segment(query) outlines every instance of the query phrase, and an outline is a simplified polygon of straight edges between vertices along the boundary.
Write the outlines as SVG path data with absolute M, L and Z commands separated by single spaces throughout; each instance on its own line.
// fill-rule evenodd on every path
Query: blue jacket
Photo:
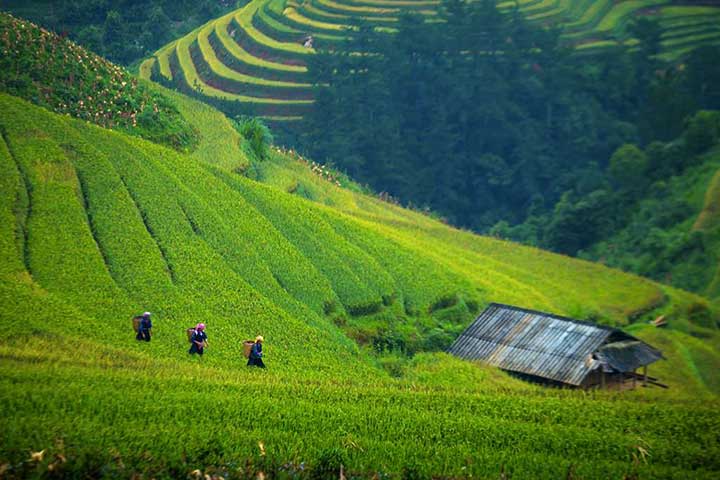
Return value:
M 250 358 L 261 358 L 262 356 L 262 344 L 257 342 L 255 342 L 252 347 L 251 349 Z
M 193 334 L 191 338 L 191 342 L 202 342 L 207 340 L 207 336 L 205 332 L 196 330 Z
M 150 318 L 147 318 L 143 317 L 140 322 L 139 326 L 139 330 L 150 330 L 152 327 L 152 322 Z

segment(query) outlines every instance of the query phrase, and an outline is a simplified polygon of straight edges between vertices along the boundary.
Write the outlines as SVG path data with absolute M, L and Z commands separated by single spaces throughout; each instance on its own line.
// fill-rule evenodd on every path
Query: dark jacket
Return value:
M 142 317 L 139 324 L 139 330 L 150 330 L 152 327 L 152 322 L 150 318 L 148 317 Z
M 203 342 L 207 341 L 207 336 L 205 332 L 201 331 L 195 330 L 191 337 L 191 346 L 189 351 L 190 355 L 196 353 L 201 355 L 204 353 L 204 349 Z M 197 344 L 200 343 L 200 345 Z
M 262 359 L 262 343 L 255 342 L 252 347 L 251 350 L 247 365 L 256 367 L 265 368 L 264 363 Z
M 149 317 L 147 318 L 143 317 L 139 317 L 140 319 L 137 330 L 136 338 L 137 340 L 149 342 L 151 339 L 151 335 L 152 323 Z

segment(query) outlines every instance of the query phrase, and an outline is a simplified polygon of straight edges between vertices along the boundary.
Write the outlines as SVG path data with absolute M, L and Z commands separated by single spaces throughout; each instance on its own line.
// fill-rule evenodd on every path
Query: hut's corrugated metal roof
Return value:
M 597 366 L 591 355 L 612 336 L 637 340 L 615 329 L 545 313 L 492 303 L 463 333 L 449 349 L 450 353 L 464 359 L 479 360 L 504 369 L 542 377 L 573 385 L 580 385 L 587 374 Z
M 607 364 L 613 369 L 620 372 L 631 372 L 643 365 L 647 365 L 663 358 L 662 353 L 649 345 L 637 340 L 628 340 L 626 341 L 610 343 L 601 347 L 596 354 L 597 360 Z

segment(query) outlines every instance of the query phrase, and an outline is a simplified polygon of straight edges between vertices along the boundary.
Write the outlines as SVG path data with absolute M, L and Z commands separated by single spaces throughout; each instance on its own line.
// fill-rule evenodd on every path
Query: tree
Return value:
M 121 62 L 127 59 L 126 51 L 128 51 L 125 43 L 129 43 L 129 39 L 126 39 L 126 34 L 123 20 L 120 14 L 116 10 L 112 10 L 107 13 L 103 28 L 103 40 L 104 50 L 107 56 L 112 60 Z
M 646 100 L 640 112 L 639 125 L 642 138 L 646 143 L 653 140 L 670 141 L 682 133 L 684 119 L 694 110 L 692 98 L 681 88 L 682 78 L 676 70 L 671 68 L 656 73 L 647 88 L 646 95 Z
M 700 111 L 688 119 L 684 136 L 686 147 L 689 153 L 694 154 L 702 153 L 719 141 L 720 137 L 720 112 L 706 111 Z
M 623 191 L 633 193 L 640 191 L 646 186 L 647 181 L 645 175 L 647 170 L 648 162 L 646 154 L 636 146 L 632 144 L 625 144 L 616 150 L 610 159 L 609 172 L 612 177 Z
M 684 158 L 684 151 L 676 144 L 656 141 L 649 144 L 645 149 L 648 160 L 648 175 L 651 180 L 660 180 L 665 179 L 679 172 L 682 168 L 682 161 Z
M 628 30 L 630 34 L 638 40 L 639 47 L 635 55 L 636 67 L 639 73 L 638 77 L 640 89 L 649 84 L 652 76 L 660 63 L 656 56 L 660 53 L 661 45 L 662 28 L 657 21 L 646 17 L 639 17 L 630 24 Z
M 661 46 L 662 28 L 657 20 L 642 16 L 633 21 L 628 28 L 629 33 L 639 40 L 639 51 L 644 59 L 649 59 L 659 54 Z
M 106 46 L 123 42 L 125 38 L 125 31 L 122 17 L 116 10 L 112 10 L 107 13 L 103 29 L 103 40 Z
M 101 28 L 97 26 L 91 25 L 78 31 L 77 36 L 77 42 L 83 45 L 88 49 L 95 52 L 103 52 L 103 32 Z
M 172 26 L 170 18 L 164 12 L 161 7 L 157 6 L 151 10 L 146 23 L 146 29 L 150 34 L 152 45 L 160 45 L 165 43 L 169 39 L 169 35 L 171 32 Z
M 528 23 L 516 12 L 499 12 L 493 1 L 446 0 L 435 22 L 414 14 L 401 16 L 396 34 L 388 35 L 361 24 L 354 27 L 349 41 L 340 48 L 311 57 L 308 70 L 316 89 L 316 100 L 303 126 L 302 141 L 309 154 L 320 160 L 331 159 L 352 176 L 403 201 L 426 205 L 457 224 L 484 232 L 502 219 L 511 225 L 529 218 L 527 211 L 533 197 L 543 196 L 542 211 L 533 213 L 534 223 L 545 215 L 552 216 L 551 206 L 558 202 L 561 193 L 570 190 L 580 199 L 600 190 L 610 191 L 607 161 L 622 144 L 639 143 L 637 123 L 648 97 L 646 80 L 655 76 L 658 25 L 641 21 L 633 28 L 648 44 L 643 51 L 645 79 L 635 69 L 635 54 L 620 48 L 603 57 L 573 55 L 559 41 L 559 32 Z M 640 161 L 640 174 L 619 167 L 616 181 L 626 194 L 640 184 L 625 177 L 642 180 L 647 170 Z M 672 80 L 656 91 L 657 107 L 681 104 L 660 97 L 675 95 L 679 82 Z M 672 128 L 678 123 L 674 107 L 662 114 Z
M 604 190 L 598 190 L 574 202 L 572 192 L 565 192 L 555 207 L 553 217 L 546 229 L 543 240 L 544 245 L 562 253 L 574 254 L 603 238 L 613 229 L 613 218 L 614 200 L 612 195 Z
M 693 50 L 689 55 L 685 64 L 684 87 L 685 92 L 693 96 L 697 107 L 705 109 L 711 109 L 720 110 L 720 46 L 704 46 Z

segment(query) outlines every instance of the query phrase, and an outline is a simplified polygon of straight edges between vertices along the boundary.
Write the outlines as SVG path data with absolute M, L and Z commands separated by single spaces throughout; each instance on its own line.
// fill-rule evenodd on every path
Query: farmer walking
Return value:
M 150 312 L 144 312 L 140 319 L 138 326 L 136 337 L 137 341 L 143 341 L 150 342 L 151 338 L 152 321 L 150 317 L 151 316 Z
M 255 342 L 252 346 L 249 357 L 248 361 L 247 366 L 254 366 L 262 368 L 265 368 L 265 365 L 262 359 L 262 347 L 263 337 L 259 335 L 255 338 Z
M 207 338 L 205 331 L 205 325 L 206 324 L 202 323 L 197 324 L 193 333 L 191 337 L 191 346 L 188 354 L 197 354 L 202 356 L 204 352 L 204 348 L 208 345 Z

